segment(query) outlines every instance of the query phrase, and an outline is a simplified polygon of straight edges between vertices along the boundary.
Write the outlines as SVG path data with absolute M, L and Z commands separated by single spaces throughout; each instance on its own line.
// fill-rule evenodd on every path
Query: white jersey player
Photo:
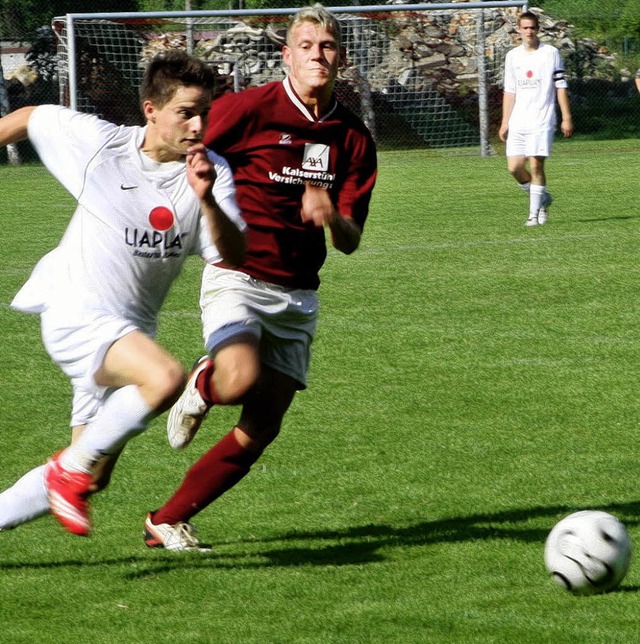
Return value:
M 147 428 L 149 421 L 170 407 L 182 391 L 186 374 L 178 361 L 154 341 L 158 312 L 171 285 L 189 255 L 198 253 L 207 261 L 230 261 L 235 265 L 243 262 L 246 242 L 230 168 L 223 158 L 207 153 L 202 143 L 212 96 L 213 74 L 207 65 L 183 52 L 173 51 L 151 60 L 140 91 L 146 127 L 117 126 L 95 117 L 57 106 L 24 107 L 0 120 L 0 146 L 29 138 L 46 167 L 77 200 L 77 208 L 59 245 L 39 262 L 28 281 L 15 297 L 11 306 L 22 311 L 40 314 L 43 340 L 51 357 L 70 378 L 73 386 L 72 426 L 74 430 L 72 445 L 29 473 L 0 495 L 0 529 L 7 529 L 51 511 L 68 531 L 80 535 L 90 534 L 88 495 L 106 486 L 116 460 L 127 441 Z
M 187 182 L 184 159 L 159 163 L 142 151 L 146 128 L 117 126 L 91 115 L 78 113 L 60 106 L 46 105 L 35 108 L 28 118 L 28 135 L 43 163 L 77 201 L 77 208 L 58 247 L 40 260 L 30 279 L 14 299 L 12 307 L 25 312 L 40 313 L 70 307 L 83 309 L 83 317 L 96 310 L 121 317 L 149 334 L 154 334 L 158 312 L 172 283 L 179 273 L 186 257 L 191 254 L 199 254 L 212 263 L 221 259 L 201 214 L 199 198 Z M 216 176 L 213 192 L 216 203 L 237 222 L 241 222 L 231 170 L 225 160 L 211 152 Z
M 509 171 L 523 190 L 529 194 L 529 214 L 525 225 L 530 226 L 546 223 L 552 198 L 546 188 L 544 161 L 550 155 L 556 126 L 556 98 L 562 113 L 561 130 L 564 136 L 572 136 L 573 127 L 568 95 L 568 84 L 565 78 L 565 70 L 559 51 L 553 46 L 540 42 L 538 36 L 539 26 L 537 14 L 525 12 L 518 17 L 518 29 L 523 43 L 507 53 L 505 62 L 503 108 L 502 121 L 499 133 L 500 138 L 506 142 L 506 153 Z

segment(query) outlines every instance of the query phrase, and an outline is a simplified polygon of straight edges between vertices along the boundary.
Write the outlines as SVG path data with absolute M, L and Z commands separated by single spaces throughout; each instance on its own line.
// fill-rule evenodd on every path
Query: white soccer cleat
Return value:
M 181 449 L 187 446 L 192 440 L 206 417 L 211 406 L 205 402 L 196 387 L 196 381 L 199 375 L 206 366 L 209 359 L 207 355 L 197 361 L 188 378 L 184 391 L 178 400 L 170 410 L 167 421 L 167 435 L 170 446 L 175 449 Z
M 179 522 L 173 525 L 169 524 L 153 524 L 151 520 L 151 513 L 149 513 L 144 524 L 144 541 L 146 546 L 153 548 L 162 548 L 174 551 L 190 551 L 209 552 L 212 550 L 201 545 L 195 534 L 195 529 L 192 524 L 184 522 Z
M 547 222 L 548 218 L 548 209 L 553 201 L 553 197 L 548 192 L 544 194 L 544 196 L 542 204 L 537 214 L 538 225 L 543 225 Z
M 538 218 L 537 214 L 535 215 L 530 215 L 528 219 L 526 220 L 525 225 L 526 227 L 534 226 L 538 225 Z

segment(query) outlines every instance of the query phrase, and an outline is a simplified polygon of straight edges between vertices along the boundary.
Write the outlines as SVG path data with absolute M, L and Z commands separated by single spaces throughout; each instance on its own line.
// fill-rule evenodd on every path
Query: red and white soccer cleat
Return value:
M 90 532 L 89 509 L 87 500 L 90 486 L 93 480 L 91 475 L 81 472 L 65 470 L 59 462 L 59 455 L 55 455 L 48 462 L 45 469 L 44 475 L 51 511 L 66 530 L 73 534 L 81 536 L 88 536 Z

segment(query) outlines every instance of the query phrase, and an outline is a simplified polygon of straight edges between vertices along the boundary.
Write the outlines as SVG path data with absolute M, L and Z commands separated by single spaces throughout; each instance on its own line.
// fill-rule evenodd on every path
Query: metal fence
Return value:
M 333 8 L 343 24 L 347 60 L 336 85 L 338 96 L 367 122 L 381 148 L 419 147 L 444 149 L 457 154 L 493 154 L 500 120 L 504 56 L 518 41 L 515 18 L 523 3 L 503 1 Z M 60 102 L 126 124 L 140 121 L 137 92 L 145 64 L 154 53 L 167 48 L 182 47 L 209 61 L 218 70 L 221 91 L 236 91 L 283 77 L 280 50 L 291 8 L 256 11 L 208 11 L 128 14 L 72 14 L 53 20 L 53 31 L 45 29 L 23 50 L 20 62 L 20 42 L 4 43 L 2 53 L 8 109 L 41 102 Z M 631 78 L 621 79 L 613 58 L 595 42 L 572 39 L 570 24 L 541 14 L 541 38 L 561 48 L 569 74 L 576 132 L 604 138 L 640 135 L 640 99 Z

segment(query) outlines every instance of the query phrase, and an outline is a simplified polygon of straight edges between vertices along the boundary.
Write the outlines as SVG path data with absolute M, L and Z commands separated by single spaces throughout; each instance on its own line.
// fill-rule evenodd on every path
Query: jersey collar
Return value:
M 308 120 L 312 122 L 323 122 L 329 118 L 337 108 L 337 100 L 333 97 L 333 102 L 330 108 L 320 118 L 316 119 L 314 115 L 310 112 L 306 105 L 303 103 L 295 92 L 291 84 L 289 77 L 287 76 L 282 82 L 285 90 L 288 96 L 291 101 L 303 115 Z

